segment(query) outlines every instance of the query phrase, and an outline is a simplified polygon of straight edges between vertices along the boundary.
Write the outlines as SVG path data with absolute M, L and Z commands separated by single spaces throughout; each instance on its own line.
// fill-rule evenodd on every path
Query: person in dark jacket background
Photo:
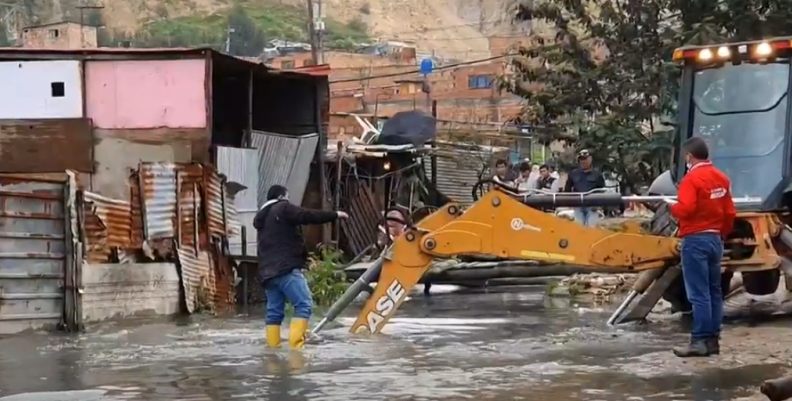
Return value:
M 253 224 L 257 231 L 257 251 L 260 281 L 266 292 L 266 336 L 268 347 L 279 347 L 281 342 L 281 325 L 285 315 L 285 304 L 287 300 L 294 308 L 294 316 L 291 321 L 288 339 L 291 348 L 303 348 L 313 304 L 312 296 L 303 272 L 308 262 L 308 253 L 303 240 L 300 226 L 324 224 L 349 217 L 343 212 L 304 209 L 289 202 L 287 189 L 279 185 L 274 185 L 268 190 L 267 201 L 256 214 Z
M 578 152 L 578 157 L 579 167 L 570 172 L 565 185 L 564 192 L 576 192 L 583 193 L 591 191 L 595 189 L 605 188 L 605 183 L 604 178 L 601 172 L 592 166 L 592 156 L 588 150 L 584 149 Z M 595 226 L 599 217 L 595 208 L 589 207 L 580 207 L 574 209 L 575 220 L 582 225 L 589 227 Z

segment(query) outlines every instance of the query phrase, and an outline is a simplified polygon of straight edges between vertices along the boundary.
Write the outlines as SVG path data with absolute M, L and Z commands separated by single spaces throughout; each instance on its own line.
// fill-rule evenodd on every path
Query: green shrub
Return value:
M 306 274 L 307 280 L 313 296 L 314 303 L 318 306 L 329 306 L 342 296 L 347 288 L 346 278 L 343 272 L 339 269 L 342 253 L 334 248 L 326 246 L 320 246 L 317 252 L 310 256 L 310 260 L 309 269 Z

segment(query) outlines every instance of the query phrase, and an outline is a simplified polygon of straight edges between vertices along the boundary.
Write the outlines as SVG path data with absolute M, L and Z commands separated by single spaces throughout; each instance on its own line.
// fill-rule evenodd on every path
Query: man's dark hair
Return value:
M 495 164 L 496 167 L 504 166 L 508 166 L 508 164 L 506 160 L 504 159 L 498 159 Z
M 549 171 L 550 169 L 548 165 L 546 164 L 542 164 L 539 169 L 541 169 L 539 170 L 545 169 Z
M 285 195 L 286 195 L 287 191 L 287 188 L 281 185 L 272 185 L 269 189 L 267 195 L 267 200 L 273 200 Z
M 521 162 L 519 166 L 519 171 L 522 172 L 530 171 L 531 169 L 531 164 L 528 162 Z
M 699 160 L 705 160 L 709 158 L 709 154 L 708 147 L 706 143 L 702 138 L 698 137 L 690 137 L 683 145 L 683 149 L 689 153 L 693 157 Z

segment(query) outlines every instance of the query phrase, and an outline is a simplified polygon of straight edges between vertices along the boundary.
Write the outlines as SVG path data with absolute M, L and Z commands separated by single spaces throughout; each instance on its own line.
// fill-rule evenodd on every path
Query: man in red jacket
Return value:
M 679 227 L 678 236 L 682 238 L 681 255 L 682 268 L 687 296 L 693 308 L 693 326 L 690 343 L 683 347 L 674 348 L 674 354 L 680 357 L 705 356 L 720 354 L 719 340 L 723 315 L 723 298 L 721 284 L 721 260 L 723 252 L 723 239 L 731 232 L 736 212 L 730 190 L 731 184 L 727 176 L 712 165 L 706 143 L 701 138 L 693 137 L 684 142 L 688 172 L 679 183 L 677 201 L 671 203 L 670 212 L 677 219 Z

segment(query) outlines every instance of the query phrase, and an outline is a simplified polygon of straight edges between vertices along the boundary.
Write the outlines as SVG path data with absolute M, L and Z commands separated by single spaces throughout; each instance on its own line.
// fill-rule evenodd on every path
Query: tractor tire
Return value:
M 671 284 L 663 295 L 663 299 L 672 304 L 672 313 L 680 312 L 687 313 L 692 311 L 692 306 L 688 300 L 683 275 L 679 275 Z M 652 219 L 649 224 L 651 235 L 668 236 L 673 236 L 678 226 L 676 222 L 670 214 L 669 208 L 668 204 L 662 203 L 656 210 Z M 721 286 L 724 299 L 728 293 L 734 272 L 724 272 L 721 276 Z M 778 274 L 776 277 L 776 283 L 771 292 L 774 292 L 778 283 Z M 774 270 L 777 274 L 779 270 Z M 770 285 L 766 283 L 762 285 Z M 763 286 L 761 289 L 767 288 Z
M 756 295 L 769 295 L 775 293 L 778 288 L 780 281 L 781 274 L 779 269 L 772 269 L 774 270 L 769 270 L 754 272 L 746 272 L 742 274 L 744 288 L 749 294 Z

